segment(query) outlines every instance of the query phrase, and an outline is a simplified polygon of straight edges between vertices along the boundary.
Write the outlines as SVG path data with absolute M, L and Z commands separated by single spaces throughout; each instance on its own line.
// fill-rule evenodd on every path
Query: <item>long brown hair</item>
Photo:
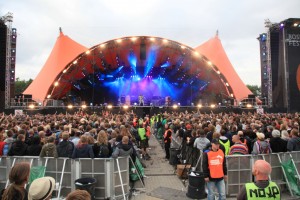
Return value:
M 21 199 L 24 199 L 25 197 L 25 188 L 23 191 L 22 188 L 20 186 L 28 181 L 30 173 L 30 164 L 27 162 L 21 162 L 15 164 L 10 171 L 9 175 L 9 179 L 10 183 L 11 183 L 7 189 L 5 189 L 2 199 L 4 200 L 8 200 L 13 199 L 13 198 L 17 193 L 21 195 Z

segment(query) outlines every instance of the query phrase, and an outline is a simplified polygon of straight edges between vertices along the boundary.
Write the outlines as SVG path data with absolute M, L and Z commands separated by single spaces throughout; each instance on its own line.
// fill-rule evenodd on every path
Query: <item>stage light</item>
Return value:
M 168 40 L 167 39 L 163 39 L 164 44 L 165 43 L 168 43 Z
M 60 84 L 56 81 L 54 84 L 55 87 L 59 85 Z
M 124 110 L 125 108 L 125 110 L 129 108 L 129 106 L 128 105 L 124 105 L 123 108 Z
M 298 25 L 298 23 L 294 23 L 294 27 L 297 27 Z
M 202 108 L 202 104 L 198 104 L 197 106 L 198 108 Z
M 180 103 L 178 103 L 178 106 L 180 106 Z
M 72 64 L 77 64 L 77 60 L 76 60 L 72 62 L 74 63 Z
M 194 103 L 191 103 L 191 106 L 194 106 Z
M 88 49 L 85 53 L 88 55 L 89 53 L 90 55 L 90 51 Z
M 226 81 L 226 85 L 228 88 L 229 85 Z
M 181 49 L 185 49 L 186 47 L 182 45 L 181 44 Z
M 31 104 L 29 106 L 30 109 L 34 109 L 35 107 L 35 105 Z
M 230 96 L 233 97 L 234 96 L 231 92 Z
M 132 41 L 136 41 L 137 38 L 136 37 L 132 37 L 131 39 Z
M 112 105 L 108 105 L 107 107 L 108 109 L 112 109 Z
M 106 44 L 101 44 L 100 47 L 103 48 L 104 48 Z
M 42 103 L 40 102 L 37 104 L 40 106 L 42 106 Z
M 246 107 L 248 108 L 252 108 L 252 105 L 251 104 L 247 104 Z
M 220 74 L 220 71 L 217 71 L 218 74 Z
M 151 41 L 155 41 L 155 38 L 151 37 L 150 39 Z
M 48 99 L 51 98 L 51 95 L 50 94 L 48 95 L 47 96 Z
M 212 64 L 212 62 L 211 61 L 207 61 L 207 64 L 211 66 Z
M 201 55 L 198 53 L 200 52 L 195 51 L 194 50 L 194 55 L 197 56 Z
M 178 105 L 174 104 L 173 107 L 173 109 L 177 109 L 178 107 Z
M 66 107 L 69 109 L 72 109 L 73 107 L 74 106 L 70 104 Z
M 211 108 L 215 108 L 217 106 L 215 104 L 211 104 L 210 106 Z
M 137 106 L 137 103 L 135 101 L 134 106 Z
M 63 73 L 66 73 L 67 71 L 67 69 L 63 70 Z
M 121 43 L 122 41 L 122 39 L 117 39 L 117 41 L 116 39 L 117 43 Z
M 87 108 L 87 107 L 85 104 L 80 107 L 83 109 Z
M 284 27 L 284 24 L 282 23 L 281 22 L 280 27 Z

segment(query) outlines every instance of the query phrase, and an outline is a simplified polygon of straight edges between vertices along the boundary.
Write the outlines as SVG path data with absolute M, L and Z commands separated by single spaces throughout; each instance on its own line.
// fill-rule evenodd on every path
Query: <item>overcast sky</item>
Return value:
M 245 84 L 260 85 L 260 68 L 259 45 L 257 38 L 259 34 L 265 32 L 264 20 L 268 18 L 273 22 L 279 22 L 288 18 L 300 18 L 300 0 L 243 0 L 128 0 L 0 0 L 0 17 L 10 11 L 14 14 L 13 27 L 17 28 L 18 36 L 17 41 L 16 76 L 23 80 L 34 79 L 43 66 L 51 51 L 59 34 L 59 27 L 62 27 L 64 34 L 86 47 L 90 47 L 115 38 L 136 35 L 145 35 L 162 37 L 176 41 L 192 47 L 196 47 L 215 36 L 216 30 L 219 30 L 219 37 L 231 62 Z

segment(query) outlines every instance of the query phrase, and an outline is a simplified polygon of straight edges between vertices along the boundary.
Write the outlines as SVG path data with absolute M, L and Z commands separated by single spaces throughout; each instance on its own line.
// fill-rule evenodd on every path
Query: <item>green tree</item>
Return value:
M 20 94 L 24 92 L 26 88 L 30 85 L 33 80 L 32 79 L 26 80 L 28 81 L 24 80 L 20 80 L 20 78 L 16 78 L 15 85 L 15 94 Z
M 261 87 L 257 85 L 246 85 L 248 88 L 255 96 L 260 97 L 261 95 Z

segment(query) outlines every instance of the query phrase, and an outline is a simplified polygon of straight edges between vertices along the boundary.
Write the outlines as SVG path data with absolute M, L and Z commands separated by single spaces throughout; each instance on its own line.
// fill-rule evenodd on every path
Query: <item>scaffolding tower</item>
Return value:
M 271 36 L 270 29 L 272 26 L 271 20 L 267 19 L 265 21 L 265 26 L 267 34 L 266 46 L 267 58 L 267 69 L 268 83 L 267 87 L 268 87 L 267 92 L 268 100 L 268 104 L 267 102 L 268 107 L 272 107 L 273 105 L 272 98 L 272 73 L 271 56 Z
M 11 87 L 11 72 L 10 74 L 11 68 L 11 45 L 12 31 L 13 13 L 9 12 L 7 14 L 1 17 L 1 21 L 3 21 L 7 26 L 6 48 L 6 59 L 5 78 L 5 107 L 6 109 L 10 107 L 10 103 Z M 15 78 L 14 76 L 13 78 Z

